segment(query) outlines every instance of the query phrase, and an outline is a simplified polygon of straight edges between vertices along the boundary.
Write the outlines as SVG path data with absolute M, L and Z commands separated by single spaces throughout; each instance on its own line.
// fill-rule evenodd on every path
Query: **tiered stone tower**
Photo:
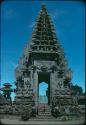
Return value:
M 16 83 L 17 89 L 16 98 L 16 102 L 23 103 L 23 102 L 25 103 L 26 102 L 21 100 L 25 99 L 27 103 L 32 103 L 34 99 L 34 101 L 36 106 L 38 105 L 39 101 L 39 97 L 38 93 L 39 85 L 40 82 L 45 81 L 48 85 L 48 104 L 51 105 L 52 105 L 53 101 L 55 103 L 57 103 L 60 97 L 62 98 L 66 97 L 71 98 L 70 91 L 70 90 L 71 70 L 68 67 L 67 62 L 65 58 L 64 52 L 60 45 L 58 38 L 56 36 L 55 30 L 52 22 L 50 16 L 49 16 L 47 11 L 45 5 L 42 5 L 42 8 L 39 15 L 37 19 L 37 23 L 35 25 L 31 40 L 30 41 L 26 47 L 23 55 L 19 62 L 19 66 L 16 69 Z

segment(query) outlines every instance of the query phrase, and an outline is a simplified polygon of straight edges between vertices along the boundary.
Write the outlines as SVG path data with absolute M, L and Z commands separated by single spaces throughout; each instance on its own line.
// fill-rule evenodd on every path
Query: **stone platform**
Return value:
M 58 121 L 29 121 L 31 120 L 27 121 L 21 121 L 17 120 L 5 119 L 1 119 L 1 123 L 5 125 L 84 125 L 84 120 L 83 119 L 81 120 L 65 121 L 66 122 Z
M 54 118 L 48 119 L 39 118 L 41 119 L 37 118 L 39 117 L 33 118 L 31 118 L 27 121 L 23 121 L 19 118 L 21 117 L 15 116 L 11 116 L 7 115 L 9 116 L 4 116 L 1 118 L 0 119 L 1 119 L 1 123 L 4 125 L 84 125 L 85 121 L 85 118 L 83 117 L 75 119 L 71 119 L 66 121 L 62 121 L 62 120 L 58 118 L 59 119 L 52 119 Z

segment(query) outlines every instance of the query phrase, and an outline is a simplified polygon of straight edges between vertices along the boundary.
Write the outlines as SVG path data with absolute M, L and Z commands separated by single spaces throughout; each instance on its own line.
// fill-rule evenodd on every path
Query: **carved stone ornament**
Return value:
M 36 66 L 34 64 L 33 66 L 32 64 L 31 69 L 35 71 L 36 70 Z
M 31 88 L 31 85 L 29 81 L 27 80 L 25 83 L 27 87 Z
M 41 70 L 43 71 L 47 71 L 47 67 L 43 65 L 42 67 L 41 65 Z
M 52 71 L 53 72 L 57 70 L 57 67 L 54 65 L 51 67 Z

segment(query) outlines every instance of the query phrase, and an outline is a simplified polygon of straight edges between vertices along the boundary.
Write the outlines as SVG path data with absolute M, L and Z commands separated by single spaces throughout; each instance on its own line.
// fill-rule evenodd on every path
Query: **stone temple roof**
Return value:
M 0 89 L 2 91 L 6 90 L 7 91 L 12 91 L 12 89 L 7 86 L 4 87 Z
M 9 83 L 4 83 L 4 86 L 13 86 Z

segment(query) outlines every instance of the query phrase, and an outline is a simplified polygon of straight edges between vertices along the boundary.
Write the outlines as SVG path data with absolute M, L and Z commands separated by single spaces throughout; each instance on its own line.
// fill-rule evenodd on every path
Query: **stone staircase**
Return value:
M 46 104 L 42 105 L 39 105 L 38 114 L 38 118 L 41 119 L 51 119 L 52 118 L 50 106 L 49 106 Z
M 49 106 L 46 104 L 40 104 L 38 108 L 38 115 L 36 117 L 32 118 L 33 120 L 42 121 L 50 121 L 57 120 L 51 115 L 51 111 L 50 106 Z M 30 120 L 31 120 L 31 119 L 30 118 Z
M 75 119 L 73 117 L 73 120 L 65 121 L 66 122 L 63 121 L 59 118 L 55 119 L 57 118 L 55 118 L 51 115 L 51 111 L 50 106 L 46 105 L 45 106 L 43 105 L 39 105 L 38 111 L 38 115 L 35 117 L 30 118 L 28 121 L 21 121 L 20 118 L 16 117 L 11 116 L 13 117 L 4 118 L 6 119 L 1 119 L 1 120 L 3 124 L 12 125 L 83 125 L 84 121 L 84 119 L 79 119 L 81 118 Z

